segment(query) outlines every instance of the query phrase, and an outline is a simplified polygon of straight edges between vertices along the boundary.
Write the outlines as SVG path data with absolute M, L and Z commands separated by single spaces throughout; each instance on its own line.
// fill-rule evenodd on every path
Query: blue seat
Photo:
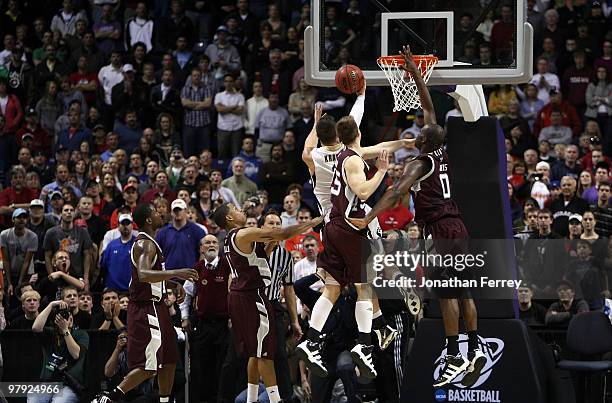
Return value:
M 601 373 L 604 377 L 604 385 L 603 396 L 604 402 L 611 397 L 607 390 L 607 382 L 605 382 L 605 378 L 612 370 L 612 361 L 608 360 L 593 360 L 593 356 L 601 356 L 604 354 L 612 352 L 612 325 L 608 317 L 601 312 L 597 311 L 592 311 L 579 314 L 573 317 L 569 324 L 567 332 L 567 348 L 581 356 L 590 358 L 583 360 L 562 360 L 557 363 L 558 367 L 565 370 L 595 374 Z

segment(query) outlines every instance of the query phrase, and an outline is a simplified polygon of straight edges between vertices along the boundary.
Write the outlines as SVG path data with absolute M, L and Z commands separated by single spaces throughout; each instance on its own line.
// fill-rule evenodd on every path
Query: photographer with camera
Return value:
M 129 372 L 127 357 L 127 349 L 128 333 L 126 327 L 118 330 L 117 342 L 115 348 L 106 363 L 104 369 L 104 375 L 108 380 L 106 389 L 110 390 L 118 385 Z M 152 378 L 140 384 L 137 388 L 128 392 L 122 401 L 131 402 L 156 402 L 159 398 L 153 388 L 153 380 Z
M 52 393 L 32 395 L 28 395 L 27 403 L 43 403 L 57 401 L 56 396 L 60 396 L 63 403 L 75 403 L 80 401 L 79 397 L 85 390 L 83 385 L 84 371 L 84 364 L 89 343 L 89 336 L 85 331 L 73 328 L 73 318 L 67 304 L 62 301 L 53 301 L 37 316 L 32 327 L 32 332 L 40 334 L 39 339 L 43 353 L 43 365 L 40 377 L 40 381 L 64 383 L 62 389 L 57 393 Z M 53 310 L 55 316 L 53 327 L 45 327 L 48 318 Z

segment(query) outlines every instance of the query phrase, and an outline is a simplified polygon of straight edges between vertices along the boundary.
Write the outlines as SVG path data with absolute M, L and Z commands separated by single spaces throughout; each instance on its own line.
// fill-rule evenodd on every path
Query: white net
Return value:
M 421 109 L 421 104 L 416 85 L 412 76 L 402 69 L 398 63 L 398 58 L 381 57 L 377 61 L 379 66 L 383 71 L 389 82 L 393 93 L 395 106 L 393 112 L 403 110 L 407 112 L 413 109 Z M 434 68 L 438 61 L 437 57 L 415 57 L 415 62 L 420 71 L 424 81 L 427 83 Z

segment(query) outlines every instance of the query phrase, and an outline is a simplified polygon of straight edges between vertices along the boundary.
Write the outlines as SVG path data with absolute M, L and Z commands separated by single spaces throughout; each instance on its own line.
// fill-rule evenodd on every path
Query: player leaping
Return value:
M 393 189 L 387 192 L 363 220 L 351 220 L 352 223 L 363 229 L 379 213 L 397 204 L 401 197 L 412 189 L 415 199 L 416 221 L 423 229 L 424 237 L 432 237 L 435 253 L 443 255 L 467 253 L 467 244 L 468 234 L 457 206 L 451 198 L 451 190 L 449 178 L 449 161 L 443 146 L 445 134 L 441 126 L 436 124 L 435 112 L 429 92 L 419 70 L 413 61 L 409 46 L 404 46 L 405 69 L 413 76 L 417 87 L 426 123 L 415 143 L 422 154 L 406 165 L 403 176 Z M 444 366 L 434 383 L 434 387 L 440 387 L 449 383 L 465 372 L 462 384 L 469 387 L 475 383 L 486 361 L 485 357 L 478 347 L 477 324 L 477 311 L 469 290 L 464 288 L 440 288 L 435 290 L 440 300 L 446 338 L 447 350 Z M 459 352 L 458 340 L 459 328 L 459 301 L 460 299 L 468 338 L 468 361 Z M 469 270 L 457 271 L 452 268 L 431 270 L 431 278 L 454 278 L 467 279 L 470 275 Z
M 315 125 L 306 140 L 302 157 L 308 168 L 314 184 L 314 193 L 316 197 L 321 216 L 328 217 L 332 207 L 331 198 L 331 188 L 337 156 L 346 146 L 338 140 L 334 118 L 325 116 L 321 119 L 322 109 L 318 104 L 315 108 Z M 396 330 L 386 324 L 378 303 L 377 297 L 373 294 L 373 328 L 378 337 L 381 349 L 385 349 L 390 344 L 397 333 Z M 374 146 L 362 148 L 362 156 L 365 160 L 376 158 L 383 149 L 391 153 L 402 147 L 414 147 L 414 139 L 399 140 L 384 142 Z M 349 114 L 355 121 L 357 127 L 359 127 L 364 113 L 364 106 L 366 85 L 365 81 Z M 421 308 L 421 301 L 417 294 L 411 289 L 402 289 L 406 303 L 411 313 L 416 316 Z M 380 227 L 376 219 L 369 224 L 369 236 L 375 238 L 380 236 Z M 322 146 L 317 147 L 318 140 Z
M 366 156 L 360 145 L 361 134 L 357 124 L 363 114 L 365 84 L 356 101 L 357 111 L 353 110 L 350 116 L 344 117 L 334 126 L 332 121 L 321 119 L 316 126 L 317 133 L 325 148 L 320 153 L 312 151 L 316 145 L 316 141 L 311 134 L 305 147 L 304 159 L 313 174 L 318 166 L 321 173 L 316 179 L 315 191 L 325 215 L 329 209 L 329 219 L 323 230 L 324 251 L 317 259 L 317 266 L 326 272 L 324 292 L 317 301 L 312 312 L 308 338 L 298 346 L 297 352 L 315 373 L 323 377 L 328 374 L 321 358 L 321 350 L 320 333 L 334 304 L 339 296 L 341 288 L 347 284 L 354 284 L 358 294 L 355 310 L 355 315 L 359 333 L 358 343 L 351 351 L 354 360 L 365 377 L 374 378 L 376 374 L 372 360 L 371 332 L 373 315 L 372 291 L 367 276 L 362 275 L 362 265 L 370 255 L 369 239 L 376 236 L 369 231 L 360 230 L 348 223 L 348 217 L 364 217 L 369 207 L 364 203 L 376 190 L 384 178 L 388 164 L 388 143 L 368 150 Z M 366 164 L 364 157 L 370 158 L 378 154 L 378 159 L 376 167 Z M 336 158 L 332 177 L 329 168 Z M 404 142 L 395 142 L 395 149 L 403 146 Z M 342 142 L 346 148 L 338 144 L 338 137 Z

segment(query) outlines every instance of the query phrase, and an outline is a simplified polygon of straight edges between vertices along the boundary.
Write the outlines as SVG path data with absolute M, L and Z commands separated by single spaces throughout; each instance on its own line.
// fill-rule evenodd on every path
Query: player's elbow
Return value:
M 366 189 L 360 189 L 355 191 L 355 195 L 362 201 L 364 201 L 368 199 L 371 196 L 372 192 L 370 192 Z

